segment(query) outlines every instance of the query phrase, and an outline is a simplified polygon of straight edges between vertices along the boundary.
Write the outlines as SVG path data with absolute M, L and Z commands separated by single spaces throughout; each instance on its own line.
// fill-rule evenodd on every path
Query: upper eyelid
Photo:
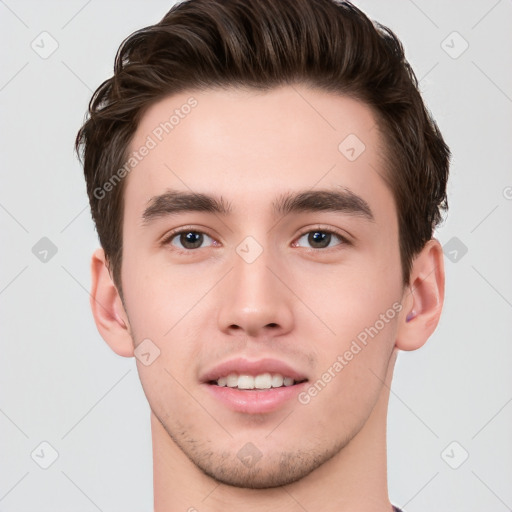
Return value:
M 194 232 L 204 234 L 212 238 L 216 237 L 212 235 L 204 228 L 200 228 L 193 226 L 185 226 L 183 227 L 177 228 L 174 230 L 169 231 L 171 232 L 166 232 L 161 238 L 164 243 L 183 233 Z
M 339 232 L 343 230 L 338 230 L 331 228 L 320 226 L 314 226 L 305 229 L 296 236 L 300 237 L 304 235 L 305 234 L 315 231 L 320 231 L 330 233 L 340 237 L 344 239 L 349 239 L 349 234 L 345 235 Z
M 353 243 L 350 238 L 350 237 L 339 232 L 339 231 L 328 228 L 316 227 L 317 228 L 309 228 L 299 234 L 294 240 L 297 240 L 301 238 L 305 235 L 311 232 L 318 231 L 328 233 L 338 237 L 341 243 L 337 245 L 353 245 Z M 317 251 L 321 251 L 326 252 L 329 248 L 320 249 L 316 248 L 309 248 L 310 250 Z

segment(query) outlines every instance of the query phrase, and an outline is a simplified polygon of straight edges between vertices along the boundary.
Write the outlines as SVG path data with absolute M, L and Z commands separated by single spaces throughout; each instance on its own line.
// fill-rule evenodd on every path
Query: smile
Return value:
M 205 389 L 218 405 L 222 405 L 233 411 L 249 414 L 259 414 L 272 412 L 281 409 L 290 403 L 294 403 L 298 394 L 304 387 L 308 381 L 307 376 L 283 361 L 271 358 L 250 361 L 244 358 L 236 358 L 224 362 L 204 373 L 200 379 Z
M 255 376 L 244 374 L 231 373 L 225 377 L 221 377 L 211 383 L 221 387 L 236 388 L 240 390 L 250 390 L 255 389 L 262 390 L 274 388 L 287 387 L 292 386 L 297 383 L 303 381 L 295 381 L 293 377 L 284 376 L 278 373 L 273 374 L 269 373 L 263 373 Z

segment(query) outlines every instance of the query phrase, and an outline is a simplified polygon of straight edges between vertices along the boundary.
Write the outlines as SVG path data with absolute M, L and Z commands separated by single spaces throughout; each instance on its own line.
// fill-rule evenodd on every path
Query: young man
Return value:
M 141 382 L 150 405 L 154 464 L 155 511 L 326 511 L 391 512 L 386 475 L 386 412 L 393 370 L 398 350 L 415 350 L 425 343 L 438 324 L 444 299 L 443 249 L 432 235 L 446 205 L 449 151 L 422 101 L 400 43 L 389 29 L 373 23 L 351 3 L 325 0 L 192 0 L 175 5 L 159 24 L 138 31 L 123 42 L 116 59 L 114 76 L 101 85 L 91 101 L 88 119 L 77 136 L 77 150 L 82 152 L 88 193 L 102 248 L 93 254 L 91 304 L 98 330 L 116 354 L 136 358 Z

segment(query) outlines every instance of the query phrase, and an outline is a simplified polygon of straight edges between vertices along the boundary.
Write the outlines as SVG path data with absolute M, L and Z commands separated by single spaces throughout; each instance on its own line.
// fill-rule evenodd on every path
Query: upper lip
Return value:
M 286 363 L 277 359 L 267 358 L 252 361 L 244 358 L 235 358 L 221 363 L 204 373 L 201 378 L 201 382 L 210 382 L 215 381 L 230 374 L 247 375 L 257 376 L 264 373 L 279 374 L 285 377 L 290 377 L 297 381 L 307 380 L 306 376 Z

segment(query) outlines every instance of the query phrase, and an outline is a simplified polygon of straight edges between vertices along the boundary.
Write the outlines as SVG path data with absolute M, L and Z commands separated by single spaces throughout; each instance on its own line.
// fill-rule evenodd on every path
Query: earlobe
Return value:
M 444 287 L 445 283 L 444 262 L 442 247 L 437 239 L 431 239 L 414 260 L 411 272 L 410 286 L 405 290 L 402 302 L 405 306 L 405 311 L 400 320 L 395 346 L 402 350 L 415 350 L 423 346 L 434 331 L 438 324 L 441 314 L 444 301 Z
M 128 318 L 125 311 L 120 295 L 110 275 L 106 262 L 104 251 L 101 248 L 96 250 L 93 254 L 91 262 L 91 272 L 92 284 L 90 298 L 91 307 L 95 322 L 99 332 L 104 339 L 114 352 L 124 357 L 131 357 L 135 354 L 132 339 L 129 330 Z

